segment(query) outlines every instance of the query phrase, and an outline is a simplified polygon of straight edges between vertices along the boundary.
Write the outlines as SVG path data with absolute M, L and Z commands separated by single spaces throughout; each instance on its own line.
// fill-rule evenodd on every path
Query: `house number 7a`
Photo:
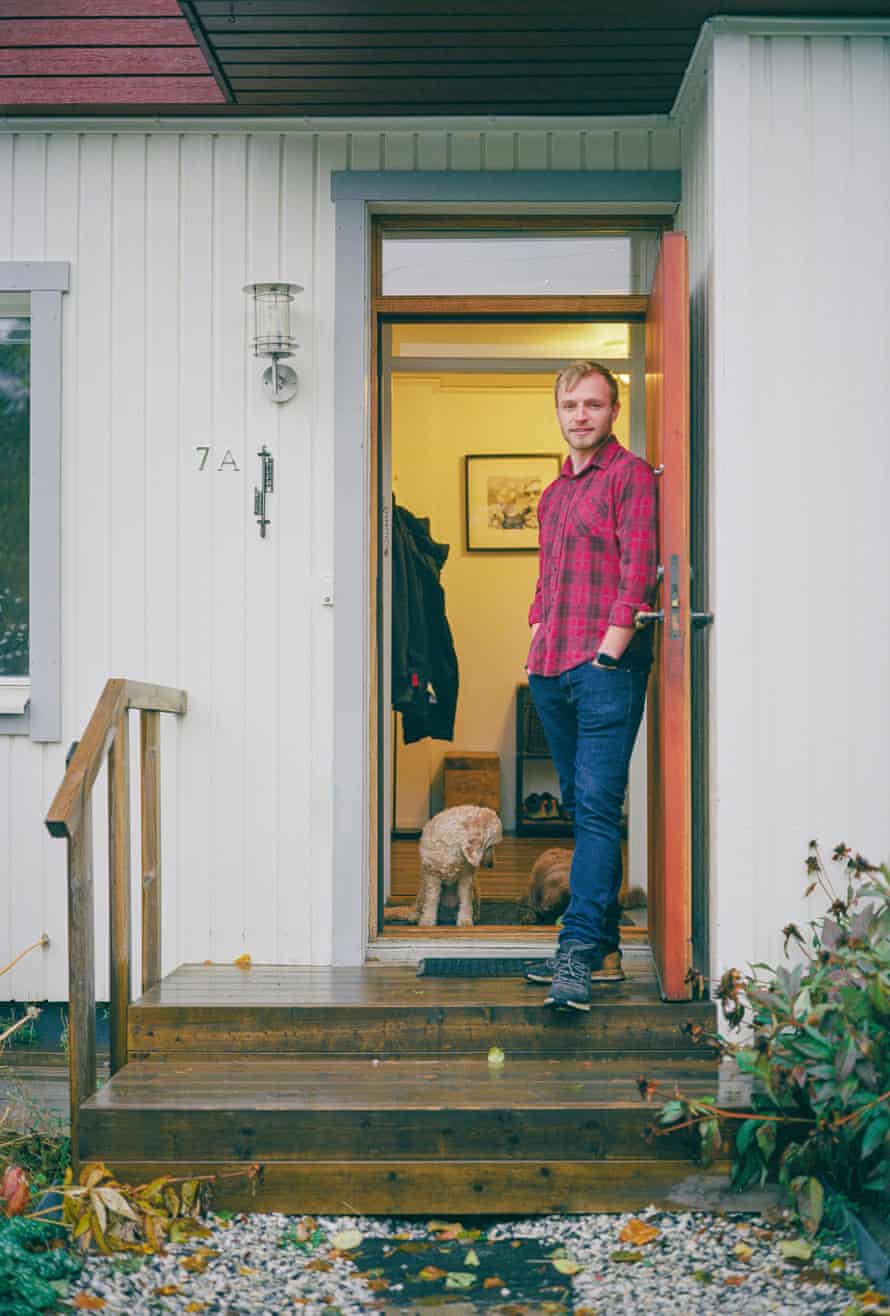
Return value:
M 230 470 L 237 472 L 241 470 L 232 453 L 231 449 L 226 449 L 219 466 L 215 468 L 217 471 Z M 208 461 L 211 450 L 210 446 L 200 445 L 196 447 L 196 451 L 199 455 L 198 471 L 204 471 Z

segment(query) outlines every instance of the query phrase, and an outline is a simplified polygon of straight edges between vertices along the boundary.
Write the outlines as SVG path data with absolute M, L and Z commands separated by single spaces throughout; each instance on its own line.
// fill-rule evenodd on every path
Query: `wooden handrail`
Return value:
M 93 714 L 68 766 L 62 782 L 53 800 L 45 821 L 50 834 L 57 837 L 73 837 L 80 823 L 85 798 L 89 796 L 99 771 L 110 748 L 123 710 L 128 709 L 184 714 L 187 710 L 187 693 L 177 689 L 115 678 L 107 681 Z
M 77 1165 L 79 1108 L 96 1089 L 94 890 L 92 855 L 92 788 L 107 755 L 108 765 L 110 1004 L 110 1057 L 112 1074 L 127 1062 L 128 1011 L 131 998 L 130 805 L 128 710 L 140 710 L 142 877 L 142 989 L 146 992 L 161 976 L 160 712 L 182 715 L 188 710 L 185 691 L 122 679 L 108 680 L 82 737 L 76 747 L 45 821 L 50 834 L 68 840 L 69 1066 L 72 1162 Z

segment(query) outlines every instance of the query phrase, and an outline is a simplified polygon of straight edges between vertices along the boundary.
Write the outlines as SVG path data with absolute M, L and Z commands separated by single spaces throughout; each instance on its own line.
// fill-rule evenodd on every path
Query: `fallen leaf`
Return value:
M 723 1283 L 728 1286 L 739 1286 L 745 1283 L 745 1277 L 737 1275 L 729 1275 L 724 1277 Z
M 18 1165 L 9 1165 L 4 1173 L 0 1190 L 0 1196 L 5 1204 L 5 1209 L 7 1216 L 16 1216 L 21 1214 L 26 1210 L 30 1195 L 27 1177 L 24 1171 Z
M 464 1265 L 467 1266 L 478 1267 L 480 1263 L 478 1255 L 472 1248 L 466 1254 L 464 1258 Z
M 489 1066 L 494 1067 L 502 1067 L 505 1062 L 505 1055 L 502 1049 L 497 1046 L 492 1046 L 489 1051 L 487 1058 Z
M 251 964 L 251 956 L 249 953 L 245 953 L 235 958 L 233 962 L 235 966 L 244 969 L 250 968 Z
M 186 1313 L 197 1313 L 202 1312 L 208 1309 L 207 1304 L 195 1301 L 188 1303 L 185 1309 Z
M 626 1250 L 620 1250 L 610 1254 L 610 1260 L 614 1262 L 625 1263 L 633 1263 L 643 1260 L 643 1255 L 640 1251 Z
M 866 1306 L 880 1307 L 884 1305 L 886 1300 L 885 1295 L 871 1289 L 857 1295 L 857 1299 L 860 1304 Z
M 78 1293 L 72 1300 L 72 1305 L 76 1308 L 82 1310 L 103 1310 L 106 1306 L 106 1300 L 96 1295 L 88 1293 Z
M 559 1273 L 566 1275 L 573 1275 L 578 1273 L 584 1269 L 582 1264 L 567 1258 L 556 1258 L 552 1260 L 552 1264 Z
M 366 1281 L 368 1287 L 373 1291 L 381 1291 L 388 1290 L 390 1286 L 389 1281 L 383 1278 L 374 1278 Z
M 453 1222 L 451 1222 L 434 1219 L 428 1222 L 426 1227 L 428 1232 L 433 1233 L 451 1228 Z
M 502 1287 L 503 1282 L 499 1276 L 494 1275 L 485 1277 L 483 1281 L 483 1289 L 492 1289 Z
M 754 1249 L 750 1246 L 743 1243 L 738 1243 L 734 1249 L 734 1254 L 740 1261 L 748 1261 L 754 1256 Z
M 813 1254 L 813 1246 L 802 1239 L 793 1239 L 789 1240 L 781 1240 L 777 1246 L 783 1259 L 788 1260 L 794 1260 L 809 1261 Z
M 327 1272 L 333 1269 L 332 1263 L 322 1258 L 315 1258 L 306 1263 L 305 1270 L 310 1271 L 314 1271 Z
M 448 1272 L 432 1265 L 427 1265 L 418 1273 L 418 1278 L 425 1281 L 434 1281 L 445 1278 Z
M 618 1238 L 620 1242 L 625 1242 L 640 1246 L 652 1241 L 660 1235 L 659 1228 L 636 1218 L 632 1218 L 619 1233 Z
M 445 1282 L 446 1289 L 459 1289 L 463 1290 L 468 1289 L 475 1283 L 477 1277 L 470 1273 L 466 1272 L 451 1272 L 447 1274 Z
M 138 1223 L 139 1218 L 130 1205 L 118 1190 L 109 1186 L 93 1189 L 95 1195 L 107 1209 L 130 1220 Z
M 362 1242 L 362 1234 L 357 1229 L 347 1229 L 334 1235 L 332 1242 L 332 1246 L 338 1250 L 343 1251 L 348 1251 L 357 1248 Z
M 180 1292 L 180 1286 L 175 1284 L 168 1284 L 154 1288 L 154 1295 L 162 1297 L 167 1296 L 172 1296 Z
M 202 1249 L 180 1260 L 183 1268 L 190 1272 L 197 1273 L 204 1273 L 210 1260 L 220 1255 L 219 1252 L 212 1249 Z
M 700 1269 L 693 1272 L 693 1277 L 697 1282 L 706 1284 L 713 1282 L 713 1276 L 711 1272 L 707 1270 Z

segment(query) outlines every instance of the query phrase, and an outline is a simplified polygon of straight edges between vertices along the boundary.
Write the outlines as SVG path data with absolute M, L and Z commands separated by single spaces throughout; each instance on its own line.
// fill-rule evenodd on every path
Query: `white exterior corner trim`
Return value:
M 890 18 L 839 18 L 714 16 L 703 24 L 678 90 L 669 117 L 671 121 L 683 121 L 688 117 L 708 69 L 714 40 L 717 35 L 732 34 L 765 37 L 781 36 L 800 37 L 856 37 L 879 36 L 890 37 Z

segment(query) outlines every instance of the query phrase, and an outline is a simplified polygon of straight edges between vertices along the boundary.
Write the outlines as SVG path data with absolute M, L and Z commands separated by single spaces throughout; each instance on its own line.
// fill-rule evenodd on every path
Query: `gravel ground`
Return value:
M 890 1300 L 870 1291 L 854 1259 L 837 1245 L 821 1244 L 797 1259 L 784 1254 L 809 1247 L 784 1220 L 699 1213 L 662 1212 L 651 1208 L 637 1216 L 565 1216 L 467 1224 L 352 1218 L 300 1218 L 275 1214 L 209 1218 L 210 1237 L 166 1249 L 165 1255 L 109 1257 L 90 1256 L 78 1286 L 67 1298 L 74 1307 L 141 1316 L 148 1313 L 229 1313 L 233 1316 L 303 1312 L 310 1316 L 352 1316 L 362 1312 L 463 1314 L 484 1310 L 510 1316 L 570 1312 L 612 1316 L 656 1311 L 661 1316 L 708 1316 L 713 1312 L 821 1316 L 890 1313 Z M 87 1293 L 104 1301 L 90 1304 Z

